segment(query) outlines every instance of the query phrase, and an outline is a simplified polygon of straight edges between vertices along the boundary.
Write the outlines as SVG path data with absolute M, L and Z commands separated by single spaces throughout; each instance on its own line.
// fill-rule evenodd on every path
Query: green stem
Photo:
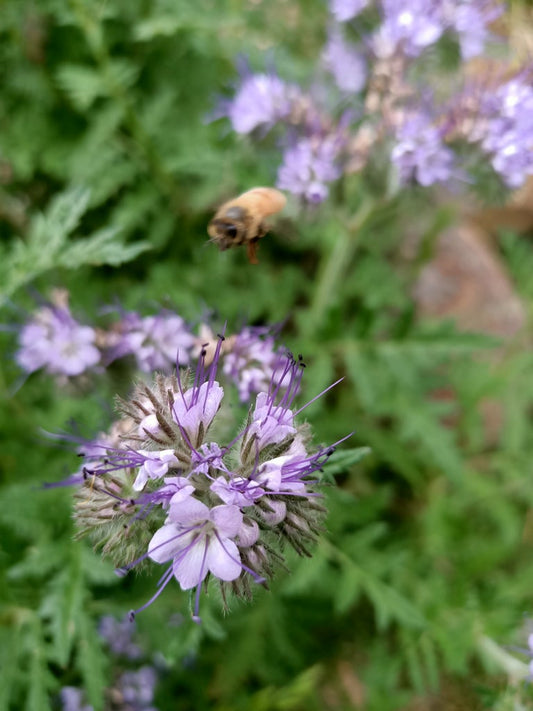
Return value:
M 332 303 L 338 291 L 338 287 L 343 281 L 349 271 L 352 261 L 357 249 L 359 232 L 376 207 L 376 203 L 372 200 L 364 201 L 359 210 L 348 222 L 340 232 L 333 248 L 322 261 L 316 287 L 314 290 L 304 330 L 307 336 L 321 327 L 328 308 Z

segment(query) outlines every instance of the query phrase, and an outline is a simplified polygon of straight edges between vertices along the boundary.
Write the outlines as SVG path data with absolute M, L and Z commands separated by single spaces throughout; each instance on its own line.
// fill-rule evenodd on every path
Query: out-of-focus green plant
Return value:
M 269 592 L 258 590 L 252 605 L 234 601 L 225 617 L 215 593 L 203 605 L 201 628 L 189 623 L 186 596 L 175 586 L 138 617 L 139 639 L 161 673 L 154 704 L 159 709 L 364 709 L 390 711 L 452 691 L 468 708 L 518 709 L 531 703 L 531 690 L 522 681 L 528 672 L 508 645 L 525 646 L 533 590 L 530 465 L 533 356 L 524 348 L 531 325 L 504 346 L 485 336 L 458 332 L 452 324 L 421 322 L 413 305 L 412 287 L 442 228 L 454 224 L 454 205 L 427 205 L 427 195 L 407 190 L 383 204 L 371 184 L 348 178 L 320 211 L 291 204 L 275 232 L 262 241 L 259 266 L 249 266 L 239 249 L 221 254 L 206 242 L 205 226 L 219 201 L 253 185 L 274 183 L 276 159 L 266 148 L 259 161 L 255 148 L 206 119 L 234 74 L 234 56 L 242 50 L 255 59 L 268 49 L 294 80 L 302 76 L 322 44 L 327 13 L 323 2 L 114 2 L 83 0 L 28 2 L 6 0 L 3 5 L 0 164 L 0 294 L 6 303 L 1 321 L 7 325 L 16 313 L 14 303 L 32 307 L 24 288 L 31 284 L 44 294 L 57 284 L 69 288 L 72 306 L 96 320 L 100 307 L 116 298 L 127 308 L 145 309 L 160 300 L 197 324 L 211 308 L 232 332 L 244 320 L 256 324 L 284 322 L 283 341 L 306 358 L 313 393 L 343 375 L 344 383 L 305 411 L 321 441 L 332 441 L 353 429 L 352 447 L 370 446 L 370 455 L 347 465 L 341 449 L 331 461 L 327 529 L 310 560 L 289 560 L 290 576 L 280 571 Z M 114 708 L 111 692 L 122 663 L 113 661 L 96 632 L 97 618 L 110 612 L 122 617 L 150 597 L 157 576 L 118 581 L 111 568 L 72 536 L 70 490 L 41 490 L 41 484 L 59 480 L 76 469 L 73 454 L 47 445 L 39 433 L 75 427 L 89 437 L 108 427 L 114 393 L 127 397 L 129 385 L 119 367 L 93 387 L 77 381 L 62 389 L 43 374 L 34 374 L 16 391 L 15 341 L 11 333 L 2 333 L 0 434 L 2 479 L 0 584 L 0 709 L 39 711 L 55 707 L 61 686 L 78 686 L 95 710 Z M 526 309 L 530 313 L 532 249 L 524 239 L 503 234 L 500 251 Z M 483 412 L 487 401 L 497 408 L 499 427 L 489 437 Z M 405 257 L 405 234 L 416 237 L 415 257 Z

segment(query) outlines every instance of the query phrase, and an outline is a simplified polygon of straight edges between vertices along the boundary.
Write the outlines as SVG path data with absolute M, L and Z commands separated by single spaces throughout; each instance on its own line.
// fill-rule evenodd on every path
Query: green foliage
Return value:
M 75 241 L 68 239 L 79 225 L 81 219 L 89 204 L 90 192 L 86 189 L 74 188 L 56 197 L 45 214 L 38 215 L 31 224 L 25 241 L 19 240 L 13 242 L 11 249 L 7 248 L 0 253 L 0 278 L 2 285 L 0 293 L 0 300 L 4 301 L 12 296 L 17 289 L 49 271 L 58 268 L 73 269 L 87 265 L 99 266 L 104 265 L 117 266 L 133 259 L 151 246 L 146 242 L 138 242 L 133 245 L 126 245 L 117 238 L 118 228 L 99 229 L 89 236 Z
M 0 110 L 0 301 L 5 304 L 24 299 L 24 288 L 68 287 L 73 308 L 95 318 L 104 302 L 145 310 L 162 301 L 196 324 L 210 307 L 231 332 L 243 323 L 284 323 L 283 341 L 306 358 L 303 402 L 342 376 L 343 381 L 304 410 L 319 442 L 332 442 L 354 432 L 332 457 L 323 479 L 329 517 L 312 559 L 289 558 L 290 575 L 280 571 L 271 591 L 259 590 L 252 605 L 234 601 L 224 617 L 215 585 L 203 605 L 201 628 L 189 621 L 187 595 L 175 584 L 138 617 L 139 636 L 148 657 L 164 668 L 154 704 L 162 711 L 196 709 L 272 711 L 355 708 L 354 689 L 360 692 L 364 709 L 430 708 L 430 697 L 455 684 L 468 708 L 514 709 L 531 707 L 531 689 L 523 684 L 526 656 L 520 662 L 507 645 L 525 646 L 533 585 L 531 464 L 533 388 L 530 323 L 509 343 L 458 330 L 452 323 L 426 323 L 417 316 L 412 288 L 442 229 L 454 224 L 454 206 L 432 205 L 426 193 L 381 194 L 371 180 L 347 179 L 329 204 L 308 213 L 292 202 L 277 230 L 261 243 L 259 267 L 250 266 L 239 249 L 221 254 L 206 242 L 205 228 L 215 206 L 235 191 L 274 181 L 276 164 L 269 146 L 259 153 L 220 123 L 205 120 L 235 73 L 234 56 L 242 50 L 264 69 L 263 48 L 276 48 L 276 59 L 292 78 L 308 75 L 323 40 L 326 10 L 324 2 L 160 1 L 44 0 L 39 3 L 5 0 L 1 38 L 3 104 Z M 2 333 L 0 434 L 2 482 L 0 578 L 0 709 L 42 711 L 55 708 L 61 686 L 80 686 L 95 710 L 109 708 L 109 691 L 121 666 L 104 648 L 95 628 L 99 616 L 113 611 L 120 618 L 152 597 L 161 570 L 120 580 L 86 543 L 73 540 L 70 490 L 41 488 L 77 470 L 75 453 L 46 446 L 38 432 L 77 428 L 89 436 L 107 428 L 114 391 L 126 397 L 128 385 L 120 374 L 66 386 L 35 373 L 19 389 L 12 334 Z M 501 254 L 529 316 L 533 303 L 531 242 L 507 233 L 501 237 Z M 15 310 L 4 308 L 2 320 L 7 326 Z M 492 427 L 486 412 L 497 413 Z

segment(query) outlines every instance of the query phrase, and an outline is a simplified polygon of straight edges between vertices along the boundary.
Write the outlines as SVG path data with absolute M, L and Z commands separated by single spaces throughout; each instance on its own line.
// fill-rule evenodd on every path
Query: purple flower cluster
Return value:
M 278 121 L 287 118 L 291 110 L 291 96 L 293 89 L 274 74 L 250 74 L 246 72 L 241 85 L 228 108 L 228 116 L 235 131 L 242 134 L 247 134 L 261 127 L 267 128 L 274 124 Z
M 451 177 L 453 168 L 453 152 L 443 142 L 441 134 L 429 118 L 420 113 L 406 119 L 404 124 L 399 129 L 397 135 L 397 141 L 391 153 L 392 162 L 396 165 L 402 183 L 416 182 L 423 186 L 428 186 L 438 182 L 445 182 Z
M 304 362 L 287 357 L 277 363 L 269 383 L 251 401 L 247 421 L 235 435 L 228 427 L 232 411 L 225 406 L 224 390 L 216 378 L 224 342 L 221 336 L 214 353 L 202 352 L 195 373 L 156 376 L 153 386 L 139 385 L 130 400 L 121 402 L 122 419 L 108 442 L 117 442 L 116 447 L 102 441 L 85 450 L 84 479 L 76 494 L 76 518 L 80 531 L 89 534 L 123 573 L 144 561 L 168 565 L 152 601 L 174 577 L 185 591 L 196 587 L 194 618 L 198 620 L 199 598 L 204 582 L 211 577 L 219 581 L 224 595 L 231 591 L 245 597 L 251 596 L 251 582 L 263 583 L 272 576 L 276 562 L 284 560 L 279 546 L 288 542 L 300 555 L 309 555 L 308 547 L 318 534 L 325 509 L 317 500 L 316 484 L 320 481 L 316 474 L 334 451 L 333 447 L 309 451 L 308 427 L 297 423 L 297 415 L 308 405 L 295 409 L 293 402 L 304 372 Z
M 127 357 L 133 358 L 137 369 L 143 373 L 171 372 L 178 362 L 180 366 L 191 364 L 204 349 L 207 365 L 216 349 L 218 340 L 207 325 L 201 324 L 199 335 L 195 336 L 184 320 L 175 312 L 165 309 L 156 314 L 144 317 L 135 312 L 122 313 L 120 319 L 108 328 L 95 329 L 78 323 L 69 311 L 66 292 L 56 291 L 53 296 L 54 302 L 40 307 L 20 329 L 16 360 L 20 367 L 28 373 L 41 369 L 51 374 L 63 376 L 75 376 L 97 369 L 101 371 L 115 361 Z M 252 394 L 267 386 L 280 362 L 285 363 L 286 359 L 276 345 L 272 329 L 262 327 L 244 327 L 241 331 L 226 338 L 219 354 L 224 375 L 236 385 L 241 401 L 247 401 Z
M 342 171 L 338 163 L 340 151 L 340 140 L 332 134 L 323 138 L 317 136 L 300 140 L 285 151 L 282 164 L 279 169 L 277 183 L 278 187 L 288 190 L 312 204 L 322 202 L 327 196 L 329 191 L 328 184 L 340 177 Z
M 409 57 L 417 57 L 427 48 L 437 43 L 445 33 L 456 34 L 463 58 L 468 59 L 483 53 L 486 43 L 492 37 L 488 27 L 502 13 L 503 8 L 499 2 L 491 0 L 381 0 L 371 3 L 366 0 L 331 0 L 331 12 L 338 22 L 352 21 L 367 5 L 374 5 L 380 16 L 380 22 L 370 37 L 369 42 L 378 57 L 390 57 L 396 54 L 404 54 Z
M 153 705 L 155 689 L 158 679 L 158 674 L 154 666 L 144 664 L 140 667 L 121 672 L 116 678 L 112 686 L 106 690 L 106 695 L 112 708 L 119 708 L 123 711 L 158 711 Z M 133 640 L 134 626 L 127 618 L 120 621 L 108 615 L 101 618 L 99 625 L 99 634 L 108 647 L 112 657 L 118 658 L 122 668 L 125 661 L 129 663 L 139 663 L 144 655 L 143 651 Z M 60 690 L 59 698 L 62 705 L 62 711 L 93 711 L 93 707 L 85 704 L 85 695 L 82 689 L 72 686 L 65 686 Z
M 237 385 L 240 399 L 243 402 L 249 401 L 252 395 L 267 389 L 270 382 L 283 370 L 282 366 L 287 362 L 287 357 L 275 344 L 275 339 L 270 329 L 258 327 L 245 327 L 237 334 L 226 339 L 228 346 L 223 349 L 222 366 L 223 373 Z M 276 385 L 284 386 L 276 381 Z
M 111 346 L 107 352 L 107 362 L 130 355 L 134 356 L 138 369 L 143 372 L 149 373 L 155 370 L 167 371 L 175 365 L 177 356 L 182 364 L 188 364 L 190 356 L 190 352 L 195 343 L 195 339 L 182 318 L 173 312 L 165 310 L 154 316 L 142 317 L 135 312 L 127 312 L 108 337 Z
M 486 104 L 485 115 L 487 119 L 485 135 L 482 142 L 483 148 L 489 153 L 494 170 L 501 175 L 509 187 L 514 188 L 520 187 L 528 176 L 533 174 L 533 88 L 531 84 L 531 77 L 519 77 L 500 86 L 491 98 Z
M 458 104 L 465 99 L 464 93 L 453 94 L 463 75 L 462 66 L 458 66 L 451 81 L 443 81 L 437 102 L 434 89 L 440 77 L 435 59 L 427 63 L 428 51 L 445 37 L 454 38 L 464 62 L 485 52 L 488 41 L 504 41 L 493 36 L 489 27 L 505 9 L 498 0 L 330 0 L 330 9 L 335 22 L 329 28 L 328 39 L 320 60 L 333 82 L 321 71 L 307 90 L 285 82 L 274 74 L 246 74 L 232 101 L 228 101 L 222 113 L 229 117 L 236 132 L 262 137 L 269 131 L 277 131 L 283 154 L 277 175 L 277 185 L 307 203 L 320 203 L 328 197 L 331 184 L 345 174 L 371 169 L 375 155 L 381 171 L 381 156 L 387 152 L 403 186 L 415 182 L 425 187 L 468 176 L 459 163 L 465 154 L 472 166 L 472 153 L 462 150 L 461 140 L 476 143 L 478 160 L 485 162 L 487 155 L 495 172 L 509 188 L 519 187 L 533 171 L 532 89 L 522 71 L 514 79 L 495 86 L 487 84 L 477 106 L 477 125 L 484 124 L 484 132 L 475 140 L 457 130 Z M 361 39 L 357 44 L 352 39 L 356 34 Z
M 98 365 L 101 358 L 100 352 L 96 345 L 97 335 L 93 328 L 78 323 L 71 314 L 65 294 L 59 291 L 54 294 L 55 303 L 40 307 L 29 321 L 22 328 L 19 335 L 19 348 L 15 356 L 16 361 L 23 370 L 29 373 L 42 369 L 50 374 L 58 376 L 77 376 Z

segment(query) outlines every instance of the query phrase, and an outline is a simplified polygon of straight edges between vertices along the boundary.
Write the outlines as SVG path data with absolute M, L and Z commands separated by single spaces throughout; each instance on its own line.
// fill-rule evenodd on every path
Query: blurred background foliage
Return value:
M 73 541 L 70 489 L 41 490 L 41 483 L 61 479 L 77 467 L 73 453 L 49 446 L 40 432 L 77 428 L 89 437 L 109 425 L 114 392 L 127 395 L 128 384 L 119 376 L 61 389 L 43 375 L 33 375 L 20 387 L 11 328 L 34 305 L 34 290 L 46 296 L 54 285 L 69 288 L 72 306 L 89 321 L 109 302 L 144 311 L 165 303 L 196 325 L 210 312 L 231 331 L 241 325 L 283 323 L 282 340 L 307 361 L 304 397 L 310 398 L 340 375 L 344 383 L 305 411 L 319 441 L 333 441 L 354 430 L 350 446 L 369 446 L 372 452 L 354 466 L 344 467 L 341 451 L 329 468 L 327 529 L 311 560 L 290 560 L 291 574 L 280 572 L 270 593 L 259 589 L 252 604 L 233 603 L 230 615 L 222 615 L 216 593 L 205 601 L 201 628 L 189 621 L 187 596 L 175 585 L 137 619 L 136 639 L 161 672 L 154 705 L 164 710 L 432 709 L 533 708 L 533 693 L 523 680 L 528 669 L 510 647 L 525 646 L 533 602 L 533 487 L 531 483 L 533 357 L 530 350 L 533 256 L 530 240 L 512 226 L 483 233 L 479 248 L 489 253 L 515 314 L 500 313 L 504 328 L 483 328 L 483 321 L 426 317 L 418 296 L 421 275 L 435 256 L 440 232 L 455 228 L 467 199 L 411 191 L 385 203 L 358 177 L 345 180 L 331 201 L 315 210 L 292 203 L 260 248 L 260 266 L 250 266 L 242 250 L 220 253 L 206 242 L 206 225 L 218 203 L 251 186 L 274 183 L 276 165 L 273 153 L 233 134 L 225 122 L 210 119 L 221 96 L 236 79 L 236 56 L 242 52 L 259 71 L 270 61 L 290 80 L 309 75 L 325 38 L 328 7 L 321 1 L 114 0 L 6 0 L 2 2 L 0 140 L 0 291 L 3 304 L 1 446 L 0 709 L 38 711 L 58 707 L 58 691 L 65 685 L 81 687 L 94 710 L 119 708 L 107 692 L 120 670 L 95 630 L 101 614 L 123 615 L 149 598 L 158 574 L 120 579 L 86 544 Z M 502 299 L 488 308 L 506 309 Z

